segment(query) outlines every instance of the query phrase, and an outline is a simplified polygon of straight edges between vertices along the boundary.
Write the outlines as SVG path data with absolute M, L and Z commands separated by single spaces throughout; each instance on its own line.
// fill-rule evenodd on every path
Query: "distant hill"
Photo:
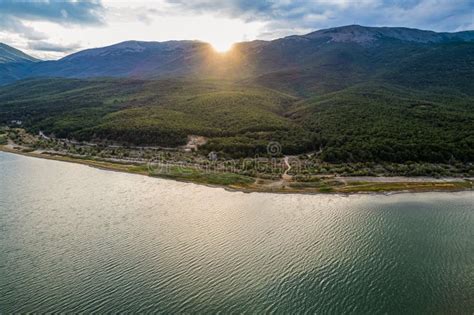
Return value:
M 400 84 L 412 88 L 425 88 L 431 86 L 455 85 L 468 94 L 474 92 L 474 31 L 455 33 L 439 33 L 403 28 L 377 28 L 357 26 L 348 26 L 318 31 L 302 36 L 292 36 L 268 42 L 251 52 L 247 60 L 252 60 L 257 68 L 250 80 L 269 87 L 307 96 L 339 90 L 357 84 L 369 81 L 376 81 Z
M 38 60 L 26 54 L 19 50 L 5 44 L 1 43 L 0 44 L 0 64 L 11 63 L 32 62 L 34 62 L 39 61 Z
M 143 42 L 137 41 L 128 41 L 106 47 L 84 50 L 65 57 L 57 61 L 50 61 L 37 64 L 31 70 L 30 76 L 45 76 L 82 78 L 97 77 L 121 77 L 148 78 L 156 76 L 162 77 L 169 76 L 173 77 L 192 74 L 202 61 L 199 55 L 211 48 L 209 44 L 196 41 Z
M 387 39 L 393 39 L 407 42 L 426 43 L 441 43 L 465 41 L 474 41 L 474 31 L 467 31 L 452 33 L 428 31 L 409 28 L 397 27 L 366 27 L 358 25 L 351 25 L 321 30 L 299 37 L 310 39 L 312 40 L 322 38 L 329 40 L 331 42 L 347 42 L 366 43 L 364 44 L 372 43 L 378 40 Z
M 370 27 L 353 25 L 322 30 L 300 36 L 291 36 L 270 41 L 238 42 L 230 52 L 223 54 L 216 53 L 209 44 L 197 41 L 183 41 L 151 42 L 129 41 L 110 46 L 84 50 L 55 61 L 38 62 L 25 67 L 9 70 L 8 78 L 3 77 L 6 70 L 0 74 L 0 82 L 10 82 L 19 78 L 38 77 L 64 77 L 73 78 L 118 77 L 142 79 L 192 78 L 229 79 L 250 82 L 304 96 L 338 90 L 369 80 L 376 80 L 401 84 L 411 88 L 454 84 L 467 93 L 474 91 L 472 68 L 474 52 L 474 31 L 451 33 L 439 33 L 408 28 Z
M 28 76 L 31 70 L 33 63 L 40 61 L 26 54 L 19 50 L 5 44 L 0 43 L 0 85 L 10 83 Z

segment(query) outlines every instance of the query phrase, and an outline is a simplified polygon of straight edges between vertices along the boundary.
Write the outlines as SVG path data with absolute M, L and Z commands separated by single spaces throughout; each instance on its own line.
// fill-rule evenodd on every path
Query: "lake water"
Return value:
M 457 313 L 474 314 L 474 196 L 473 192 L 382 195 L 293 195 L 229 192 L 222 189 L 95 169 L 85 166 L 0 153 L 0 313 L 19 312 L 102 312 L 223 313 L 360 313 Z

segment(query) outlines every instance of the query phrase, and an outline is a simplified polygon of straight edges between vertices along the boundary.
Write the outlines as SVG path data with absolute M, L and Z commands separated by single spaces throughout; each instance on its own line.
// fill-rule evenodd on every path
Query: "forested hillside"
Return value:
M 32 132 L 42 131 L 60 137 L 97 141 L 109 140 L 114 143 L 144 145 L 175 146 L 185 144 L 188 135 L 199 135 L 211 138 L 202 149 L 218 151 L 233 157 L 241 157 L 265 154 L 268 141 L 279 141 L 283 154 L 295 154 L 321 151 L 322 159 L 332 162 L 388 161 L 392 162 L 419 161 L 431 162 L 474 161 L 474 98 L 456 90 L 420 91 L 386 84 L 368 83 L 354 86 L 340 91 L 303 99 L 260 87 L 213 81 L 166 80 L 162 81 L 49 79 L 45 80 L 30 80 L 0 89 L 0 122 L 6 124 L 13 120 L 20 120 Z
M 317 133 L 323 147 L 322 158 L 327 161 L 335 162 L 387 161 L 401 163 L 408 161 L 447 162 L 451 160 L 474 161 L 474 98 L 459 94 L 451 94 L 446 90 L 423 92 L 387 85 L 372 85 L 364 84 L 341 91 L 309 99 L 298 104 L 289 116 L 303 125 L 306 130 Z

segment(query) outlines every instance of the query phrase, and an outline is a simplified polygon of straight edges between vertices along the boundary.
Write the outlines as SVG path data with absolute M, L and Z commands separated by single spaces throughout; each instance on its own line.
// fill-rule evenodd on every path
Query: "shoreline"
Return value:
M 241 184 L 218 184 L 206 182 L 202 180 L 195 180 L 170 176 L 166 174 L 159 175 L 153 174 L 143 168 L 144 165 L 122 162 L 112 162 L 97 160 L 78 158 L 67 156 L 45 154 L 34 152 L 26 152 L 10 148 L 4 145 L 0 145 L 0 152 L 4 152 L 14 154 L 30 157 L 78 164 L 87 166 L 102 170 L 113 171 L 130 174 L 142 175 L 154 178 L 166 179 L 206 186 L 212 188 L 221 188 L 230 192 L 257 193 L 298 194 L 309 194 L 313 195 L 322 194 L 352 195 L 357 194 L 367 194 L 388 195 L 404 193 L 437 192 L 450 192 L 473 191 L 473 178 L 448 178 L 412 177 L 395 176 L 393 177 L 334 177 L 333 181 L 341 180 L 338 185 L 331 186 L 327 189 L 305 186 L 306 182 L 291 182 L 279 187 L 278 186 L 283 180 L 269 182 L 265 185 L 258 183 L 263 179 L 251 177 L 255 183 Z M 222 173 L 223 175 L 234 173 Z M 296 187 L 291 187 L 292 183 Z M 301 184 L 301 188 L 297 187 Z

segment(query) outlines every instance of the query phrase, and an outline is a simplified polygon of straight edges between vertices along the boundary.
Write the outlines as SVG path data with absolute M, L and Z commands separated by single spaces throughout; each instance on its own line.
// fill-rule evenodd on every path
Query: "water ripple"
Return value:
M 83 166 L 28 158 L 0 153 L 0 280 L 0 313 L 34 312 L 97 313 L 237 313 L 241 314 L 388 313 L 474 313 L 474 199 L 472 193 L 441 194 L 437 193 L 384 196 L 318 196 L 233 193 L 196 185 L 97 170 Z

